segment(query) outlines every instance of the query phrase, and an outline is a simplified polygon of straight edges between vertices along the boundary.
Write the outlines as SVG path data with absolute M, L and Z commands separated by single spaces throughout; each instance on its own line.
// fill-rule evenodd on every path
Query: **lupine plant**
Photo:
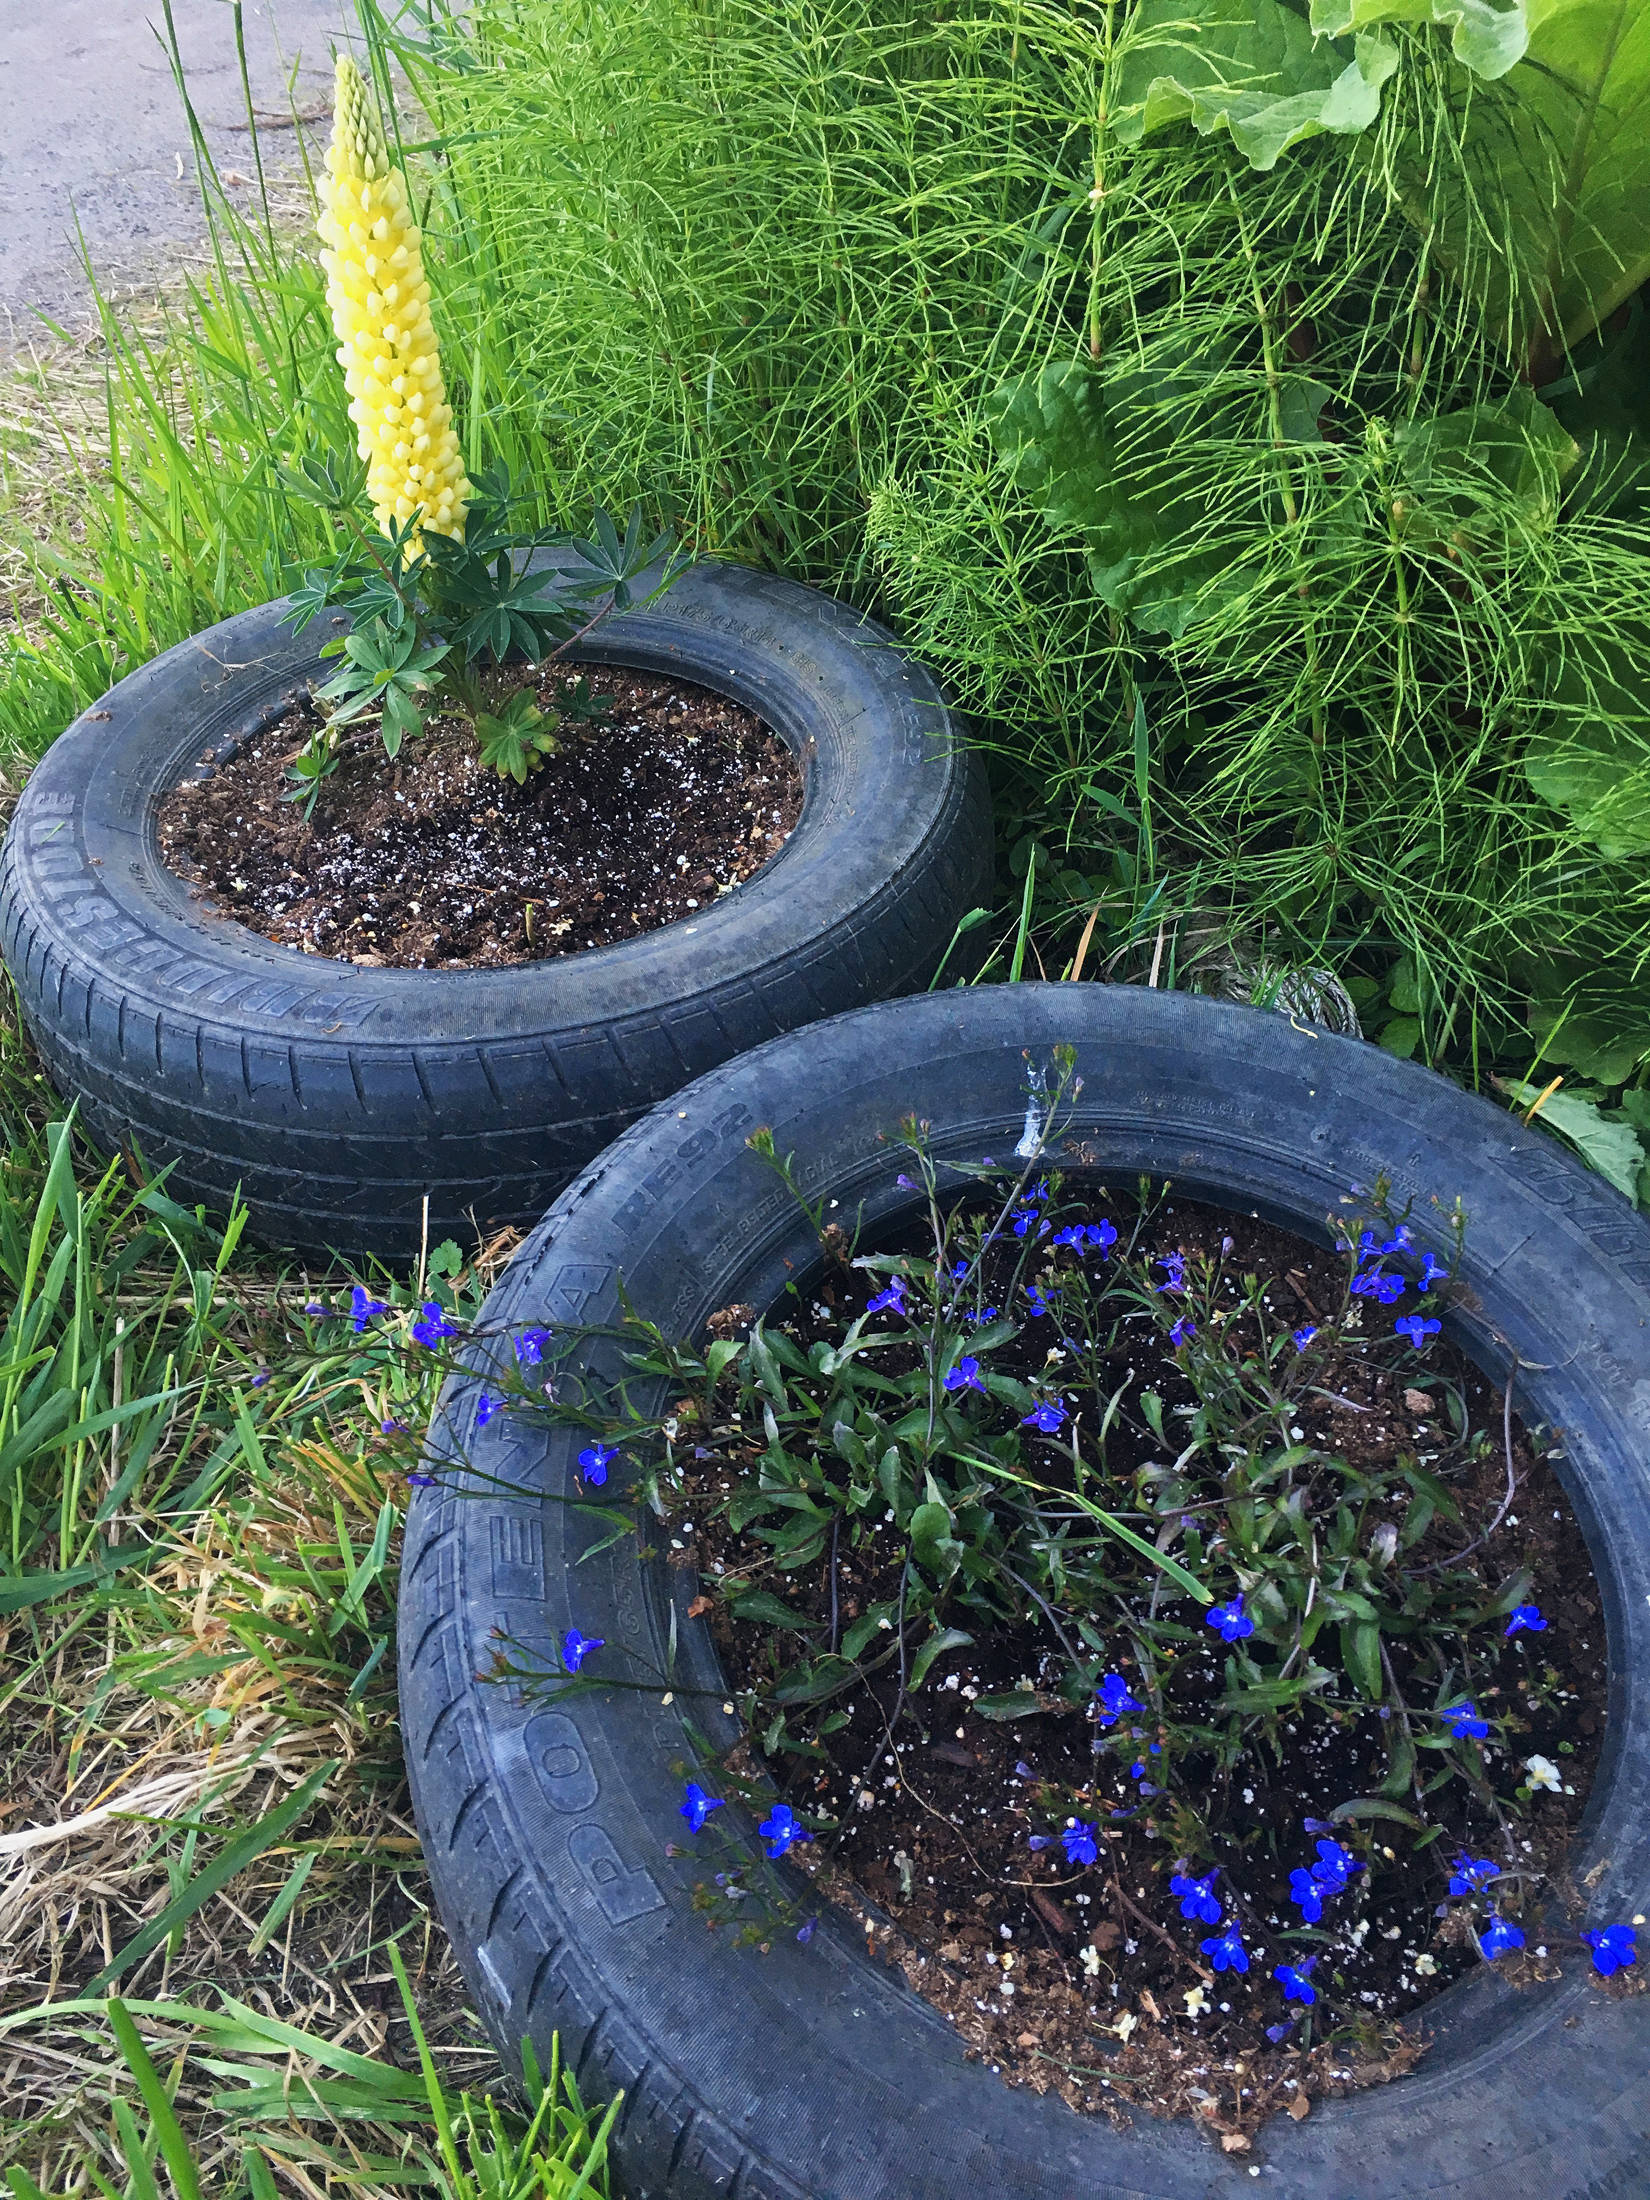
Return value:
M 557 656 L 612 608 L 628 608 L 636 578 L 672 552 L 668 534 L 645 543 L 636 513 L 621 536 L 606 512 L 596 512 L 589 539 L 515 525 L 510 478 L 498 470 L 471 479 L 454 430 L 408 181 L 391 158 L 373 100 L 352 58 L 342 54 L 336 65 L 335 108 L 319 222 L 329 307 L 357 439 L 357 466 L 340 453 L 307 454 L 284 476 L 290 493 L 329 512 L 341 547 L 330 566 L 307 571 L 287 617 L 299 632 L 327 608 L 348 610 L 352 630 L 322 646 L 342 667 L 313 693 L 325 721 L 289 767 L 307 817 L 350 744 L 345 729 L 358 724 L 393 760 L 433 713 L 469 722 L 485 765 L 521 784 L 557 750 L 559 723 L 603 714 L 584 681 L 565 681 L 556 710 L 544 712 L 518 668 Z M 529 552 L 560 546 L 568 557 L 530 563 Z M 358 508 L 364 491 L 376 525 L 364 525 Z

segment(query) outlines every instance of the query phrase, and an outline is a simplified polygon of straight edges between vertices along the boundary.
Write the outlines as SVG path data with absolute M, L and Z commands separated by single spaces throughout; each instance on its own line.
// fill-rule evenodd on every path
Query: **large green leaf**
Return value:
M 1528 1020 L 1546 1063 L 1572 1069 L 1605 1085 L 1618 1085 L 1631 1075 L 1639 1062 L 1650 1057 L 1650 1005 L 1642 997 L 1615 1002 L 1540 1000 L 1531 1003 Z
M 1311 0 L 1310 29 L 1321 35 L 1336 37 L 1390 23 L 1413 25 L 1434 24 L 1451 29 L 1454 58 L 1485 79 L 1500 78 L 1522 58 L 1528 46 L 1529 24 L 1523 0 L 1503 9 L 1487 4 L 1487 0 Z
M 1590 511 L 1641 523 L 1650 518 L 1650 316 L 1637 296 L 1612 319 L 1608 330 L 1583 341 L 1572 356 L 1570 373 L 1543 388 L 1543 397 L 1563 425 L 1591 453 L 1587 503 Z
M 1480 404 L 1405 424 L 1395 436 L 1395 449 L 1407 491 L 1404 530 L 1411 539 L 1481 546 L 1515 532 L 1546 531 L 1556 519 L 1559 485 L 1578 457 L 1577 444 L 1549 410 L 1527 391 L 1514 391 L 1498 404 Z
M 1566 815 L 1607 860 L 1626 861 L 1650 853 L 1650 634 L 1629 628 L 1619 636 L 1588 632 L 1570 641 L 1556 678 L 1551 717 L 1527 744 L 1522 766 L 1534 791 Z
M 1597 1101 L 1559 1089 L 1541 1103 L 1537 1119 L 1572 1145 L 1589 1165 L 1637 1205 L 1640 1179 L 1647 1156 L 1631 1123 L 1608 1120 Z M 1541 1088 L 1510 1080 L 1504 1088 L 1516 1104 L 1529 1108 L 1541 1099 Z
M 1189 420 L 1212 433 L 1240 434 L 1243 395 L 1209 373 L 1124 374 L 1108 378 L 1086 360 L 1059 361 L 1001 384 L 986 404 L 987 424 L 1016 484 L 1051 526 L 1083 534 L 1093 586 L 1102 600 L 1146 631 L 1180 636 L 1199 604 L 1208 609 L 1214 582 L 1236 589 L 1243 579 L 1240 557 L 1209 542 L 1211 472 L 1206 454 L 1189 464 L 1185 450 Z M 1290 408 L 1304 422 L 1306 403 Z
M 1650 279 L 1650 0 L 1528 0 L 1528 53 L 1489 91 L 1477 90 L 1463 106 L 1463 183 L 1438 224 L 1437 243 L 1455 278 L 1477 299 L 1491 332 L 1539 385 L 1573 346 Z
M 1322 131 L 1357 135 L 1378 118 L 1382 87 L 1400 61 L 1380 30 L 1386 25 L 1444 28 L 1463 72 L 1455 88 L 1460 161 L 1452 167 L 1436 130 L 1412 144 L 1406 200 L 1456 281 L 1475 298 L 1493 335 L 1539 386 L 1566 354 L 1650 279 L 1650 0 L 1518 0 L 1504 9 L 1484 0 L 1311 0 L 1309 24 L 1278 0 L 1142 0 L 1119 73 L 1114 128 L 1126 143 L 1183 118 L 1205 135 L 1224 128 L 1255 168 L 1271 168 L 1285 149 Z
M 1204 136 L 1224 128 L 1254 168 L 1270 169 L 1287 147 L 1324 132 L 1344 134 L 1364 130 L 1378 115 L 1381 87 L 1398 63 L 1390 43 L 1361 31 L 1351 47 L 1316 37 L 1301 17 L 1275 0 L 1143 0 L 1131 21 L 1128 43 L 1118 77 L 1112 124 L 1123 143 L 1135 141 L 1183 118 Z

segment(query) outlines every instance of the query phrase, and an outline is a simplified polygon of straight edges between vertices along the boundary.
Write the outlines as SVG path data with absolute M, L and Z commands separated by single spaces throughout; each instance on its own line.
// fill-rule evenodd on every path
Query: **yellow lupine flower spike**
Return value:
M 391 165 L 373 105 L 354 60 L 343 54 L 337 59 L 333 139 L 326 153 L 318 231 L 325 247 L 319 258 L 328 278 L 327 296 L 361 456 L 368 465 L 368 492 L 382 530 L 417 519 L 421 529 L 461 539 L 471 489 L 453 429 L 428 305 L 430 290 L 422 269 L 420 231 L 413 224 L 405 182 Z M 409 548 L 416 553 L 422 536 L 415 534 Z

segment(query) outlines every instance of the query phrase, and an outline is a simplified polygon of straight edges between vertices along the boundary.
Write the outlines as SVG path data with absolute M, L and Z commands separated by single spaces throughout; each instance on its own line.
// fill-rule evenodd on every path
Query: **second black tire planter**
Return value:
M 767 1957 L 707 1933 L 689 1898 L 703 1861 L 667 1849 L 681 1834 L 682 1702 L 617 1688 L 555 1706 L 481 1680 L 500 1629 L 545 1656 L 574 1624 L 662 1671 L 674 1625 L 679 1685 L 718 1744 L 734 1737 L 715 1709 L 725 1687 L 705 1624 L 687 1614 L 695 1580 L 627 1540 L 584 1560 L 594 1529 L 566 1505 L 581 1435 L 497 1417 L 475 1430 L 476 1381 L 448 1384 L 430 1451 L 476 1471 L 413 1502 L 398 1613 L 403 1727 L 419 1823 L 439 1902 L 477 2002 L 509 2069 L 530 2036 L 544 2061 L 555 2030 L 582 2085 L 627 2094 L 614 2142 L 628 2200 L 1237 2200 L 1257 2190 L 1281 2200 L 1620 2200 L 1645 2191 L 1650 2148 L 1650 1995 L 1615 2000 L 1594 1989 L 1576 1950 L 1561 1982 L 1521 1994 L 1487 1966 L 1425 2008 L 1431 2051 L 1413 2076 L 1264 2129 L 1249 2157 L 1225 2157 L 1191 2127 L 1140 2118 L 1122 2133 L 970 2065 L 942 2016 L 866 1955 L 864 1938 L 828 1913 L 807 1948 L 780 1934 Z M 957 991 L 871 1008 L 780 1039 L 705 1077 L 625 1135 L 552 1209 L 488 1302 L 486 1326 L 612 1323 L 622 1282 L 635 1311 L 682 1335 L 733 1301 L 765 1306 L 818 1269 L 818 1244 L 790 1196 L 743 1143 L 766 1124 L 808 1193 L 875 1237 L 912 1209 L 883 1134 L 909 1111 L 931 1118 L 937 1154 L 969 1162 L 1014 1150 L 1028 1112 L 1026 1057 L 1072 1041 L 1084 1083 L 1055 1159 L 1127 1186 L 1142 1172 L 1326 1242 L 1325 1214 L 1385 1169 L 1426 1242 L 1430 1197 L 1463 1199 L 1471 1221 L 1452 1335 L 1492 1375 L 1517 1361 L 1520 1409 L 1563 1430 L 1564 1467 L 1600 1582 L 1610 1647 L 1609 1738 L 1572 1865 L 1594 1923 L 1650 1909 L 1650 1228 L 1613 1192 L 1538 1133 L 1414 1065 L 1263 1012 L 1139 989 L 1030 985 Z M 615 1344 L 591 1339 L 580 1364 L 611 1377 Z
M 785 849 L 747 884 L 693 920 L 582 955 L 485 971 L 406 971 L 357 967 L 280 947 L 195 900 L 158 856 L 154 804 L 202 757 L 271 724 L 324 667 L 318 649 L 341 621 L 323 619 L 296 638 L 273 603 L 221 623 L 129 676 L 59 737 L 26 784 L 0 858 L 0 946 L 43 1061 L 97 1143 L 171 1165 L 173 1195 L 222 1207 L 240 1190 L 259 1236 L 292 1247 L 409 1259 L 428 1241 L 537 1219 L 553 1194 L 629 1122 L 702 1071 L 783 1030 L 927 982 L 966 910 L 988 895 L 992 833 L 983 773 L 935 686 L 880 627 L 813 590 L 739 566 L 694 566 L 655 605 L 612 616 L 573 652 L 577 661 L 615 663 L 697 681 L 755 710 L 797 753 L 807 784 L 802 818 Z

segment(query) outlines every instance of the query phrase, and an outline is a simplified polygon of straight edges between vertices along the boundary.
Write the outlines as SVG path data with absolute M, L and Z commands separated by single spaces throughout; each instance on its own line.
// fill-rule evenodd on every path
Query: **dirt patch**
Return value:
M 772 1756 L 745 1741 L 727 1771 L 774 1780 L 822 1832 L 792 1858 L 862 1918 L 869 1946 L 949 2017 L 970 2049 L 1013 2083 L 1059 2092 L 1073 2107 L 1115 2115 L 1120 2101 L 1197 2117 L 1239 2153 L 1265 2115 L 1401 2075 L 1424 2050 L 1424 2004 L 1482 1959 L 1468 1926 L 1488 1919 L 1447 1891 L 1454 1857 L 1495 1861 L 1494 1906 L 1528 1926 L 1526 1947 L 1497 1964 L 1518 1985 L 1587 1965 L 1573 1938 L 1549 1948 L 1536 1916 L 1544 1882 L 1581 1916 L 1563 1864 L 1604 1736 L 1607 1649 L 1593 1569 L 1546 1443 L 1532 1438 L 1477 1369 L 1439 1341 L 1401 1367 L 1331 1342 L 1295 1399 L 1287 1438 L 1371 1474 L 1418 1461 L 1453 1501 L 1403 1545 L 1406 1570 L 1447 1569 L 1471 1549 L 1487 1602 L 1524 1568 L 1546 1624 L 1540 1633 L 1474 1629 L 1470 1691 L 1485 1717 L 1503 1722 L 1473 1775 L 1421 1793 L 1441 1757 L 1428 1755 L 1398 1810 L 1330 1819 L 1348 1799 L 1376 1797 L 1391 1764 L 1389 1711 L 1342 1686 L 1231 1756 L 1215 1705 L 1232 1683 L 1227 1646 L 1205 1625 L 1159 1633 L 1162 1707 L 1177 1732 L 1207 1735 L 1165 1783 L 1158 1753 L 1171 1732 L 1144 1709 L 1111 1721 L 1060 1696 L 1069 1664 L 1048 1626 L 978 1628 L 910 1694 L 890 1657 L 788 1735 Z M 862 1613 L 900 1610 L 904 1539 L 885 1529 L 835 1539 L 818 1564 L 783 1572 L 722 1510 L 740 1486 L 737 1443 L 691 1464 L 671 1522 L 678 1563 L 696 1563 L 733 1691 L 760 1690 L 795 1657 L 795 1637 L 730 1615 L 727 1586 L 775 1590 L 821 1650 L 835 1648 Z M 1121 1490 L 1171 1450 L 1134 1408 L 1149 1392 L 1159 1429 L 1195 1411 L 1196 1393 L 1161 1331 L 1112 1330 L 1110 1349 L 1085 1358 L 1056 1308 L 1072 1263 L 1053 1253 L 1025 1279 L 1020 1334 L 991 1352 L 992 1371 L 1049 1384 L 1093 1427 L 1114 1398 L 1106 1476 Z M 1260 1222 L 1176 1201 L 1132 1218 L 1126 1200 L 1060 1211 L 1110 1228 L 1160 1275 L 1176 1258 L 1205 1260 L 1239 1306 L 1245 1276 L 1271 1278 L 1264 1305 L 1271 1326 L 1326 1323 L 1347 1298 L 1345 1261 Z M 877 1281 L 836 1265 L 786 1325 L 802 1348 L 843 1334 Z M 1242 1934 L 1249 1968 L 1216 1970 L 1201 1945 L 1218 1928 L 1186 1914 L 1171 1878 L 1208 1871 L 1210 1841 L 1217 1911 Z M 1357 1865 L 1312 1921 L 1296 1906 L 1290 1879 L 1325 1839 L 1346 1844 Z M 1429 1734 L 1439 1720 L 1400 1635 L 1387 1642 L 1394 1684 Z M 1359 1543 L 1407 1530 L 1408 1491 L 1364 1520 Z M 979 1299 L 1012 1307 L 1012 1240 L 998 1274 L 980 1273 Z M 1308 2011 L 1274 1977 L 1280 1963 L 1309 1971 L 1316 1998 Z M 1067 1857 L 1062 1830 L 1077 1818 L 1093 1831 L 1097 1855 Z M 1125 1630 L 1109 1626 L 1102 1659 L 1132 1677 Z M 1509 1802 L 1532 1758 L 1558 1777 Z M 1006 1698 L 1038 1702 L 1035 1716 L 1001 1716 Z M 1331 1498 L 1321 1485 L 1303 1495 L 1326 1522 Z
M 343 757 L 307 822 L 291 795 L 290 760 L 319 722 L 307 697 L 233 756 L 164 796 L 158 812 L 159 844 L 169 868 L 228 915 L 275 943 L 359 965 L 416 968 L 489 967 L 557 957 L 631 938 L 703 911 L 760 869 L 784 844 L 802 812 L 803 783 L 795 757 L 751 711 L 694 684 L 618 668 L 583 668 L 591 693 L 611 700 L 610 715 L 592 723 L 563 719 L 560 750 L 521 786 L 483 767 L 467 726 L 438 719 L 390 765 L 373 735 Z M 537 688 L 541 709 L 555 711 L 564 683 L 548 672 Z

